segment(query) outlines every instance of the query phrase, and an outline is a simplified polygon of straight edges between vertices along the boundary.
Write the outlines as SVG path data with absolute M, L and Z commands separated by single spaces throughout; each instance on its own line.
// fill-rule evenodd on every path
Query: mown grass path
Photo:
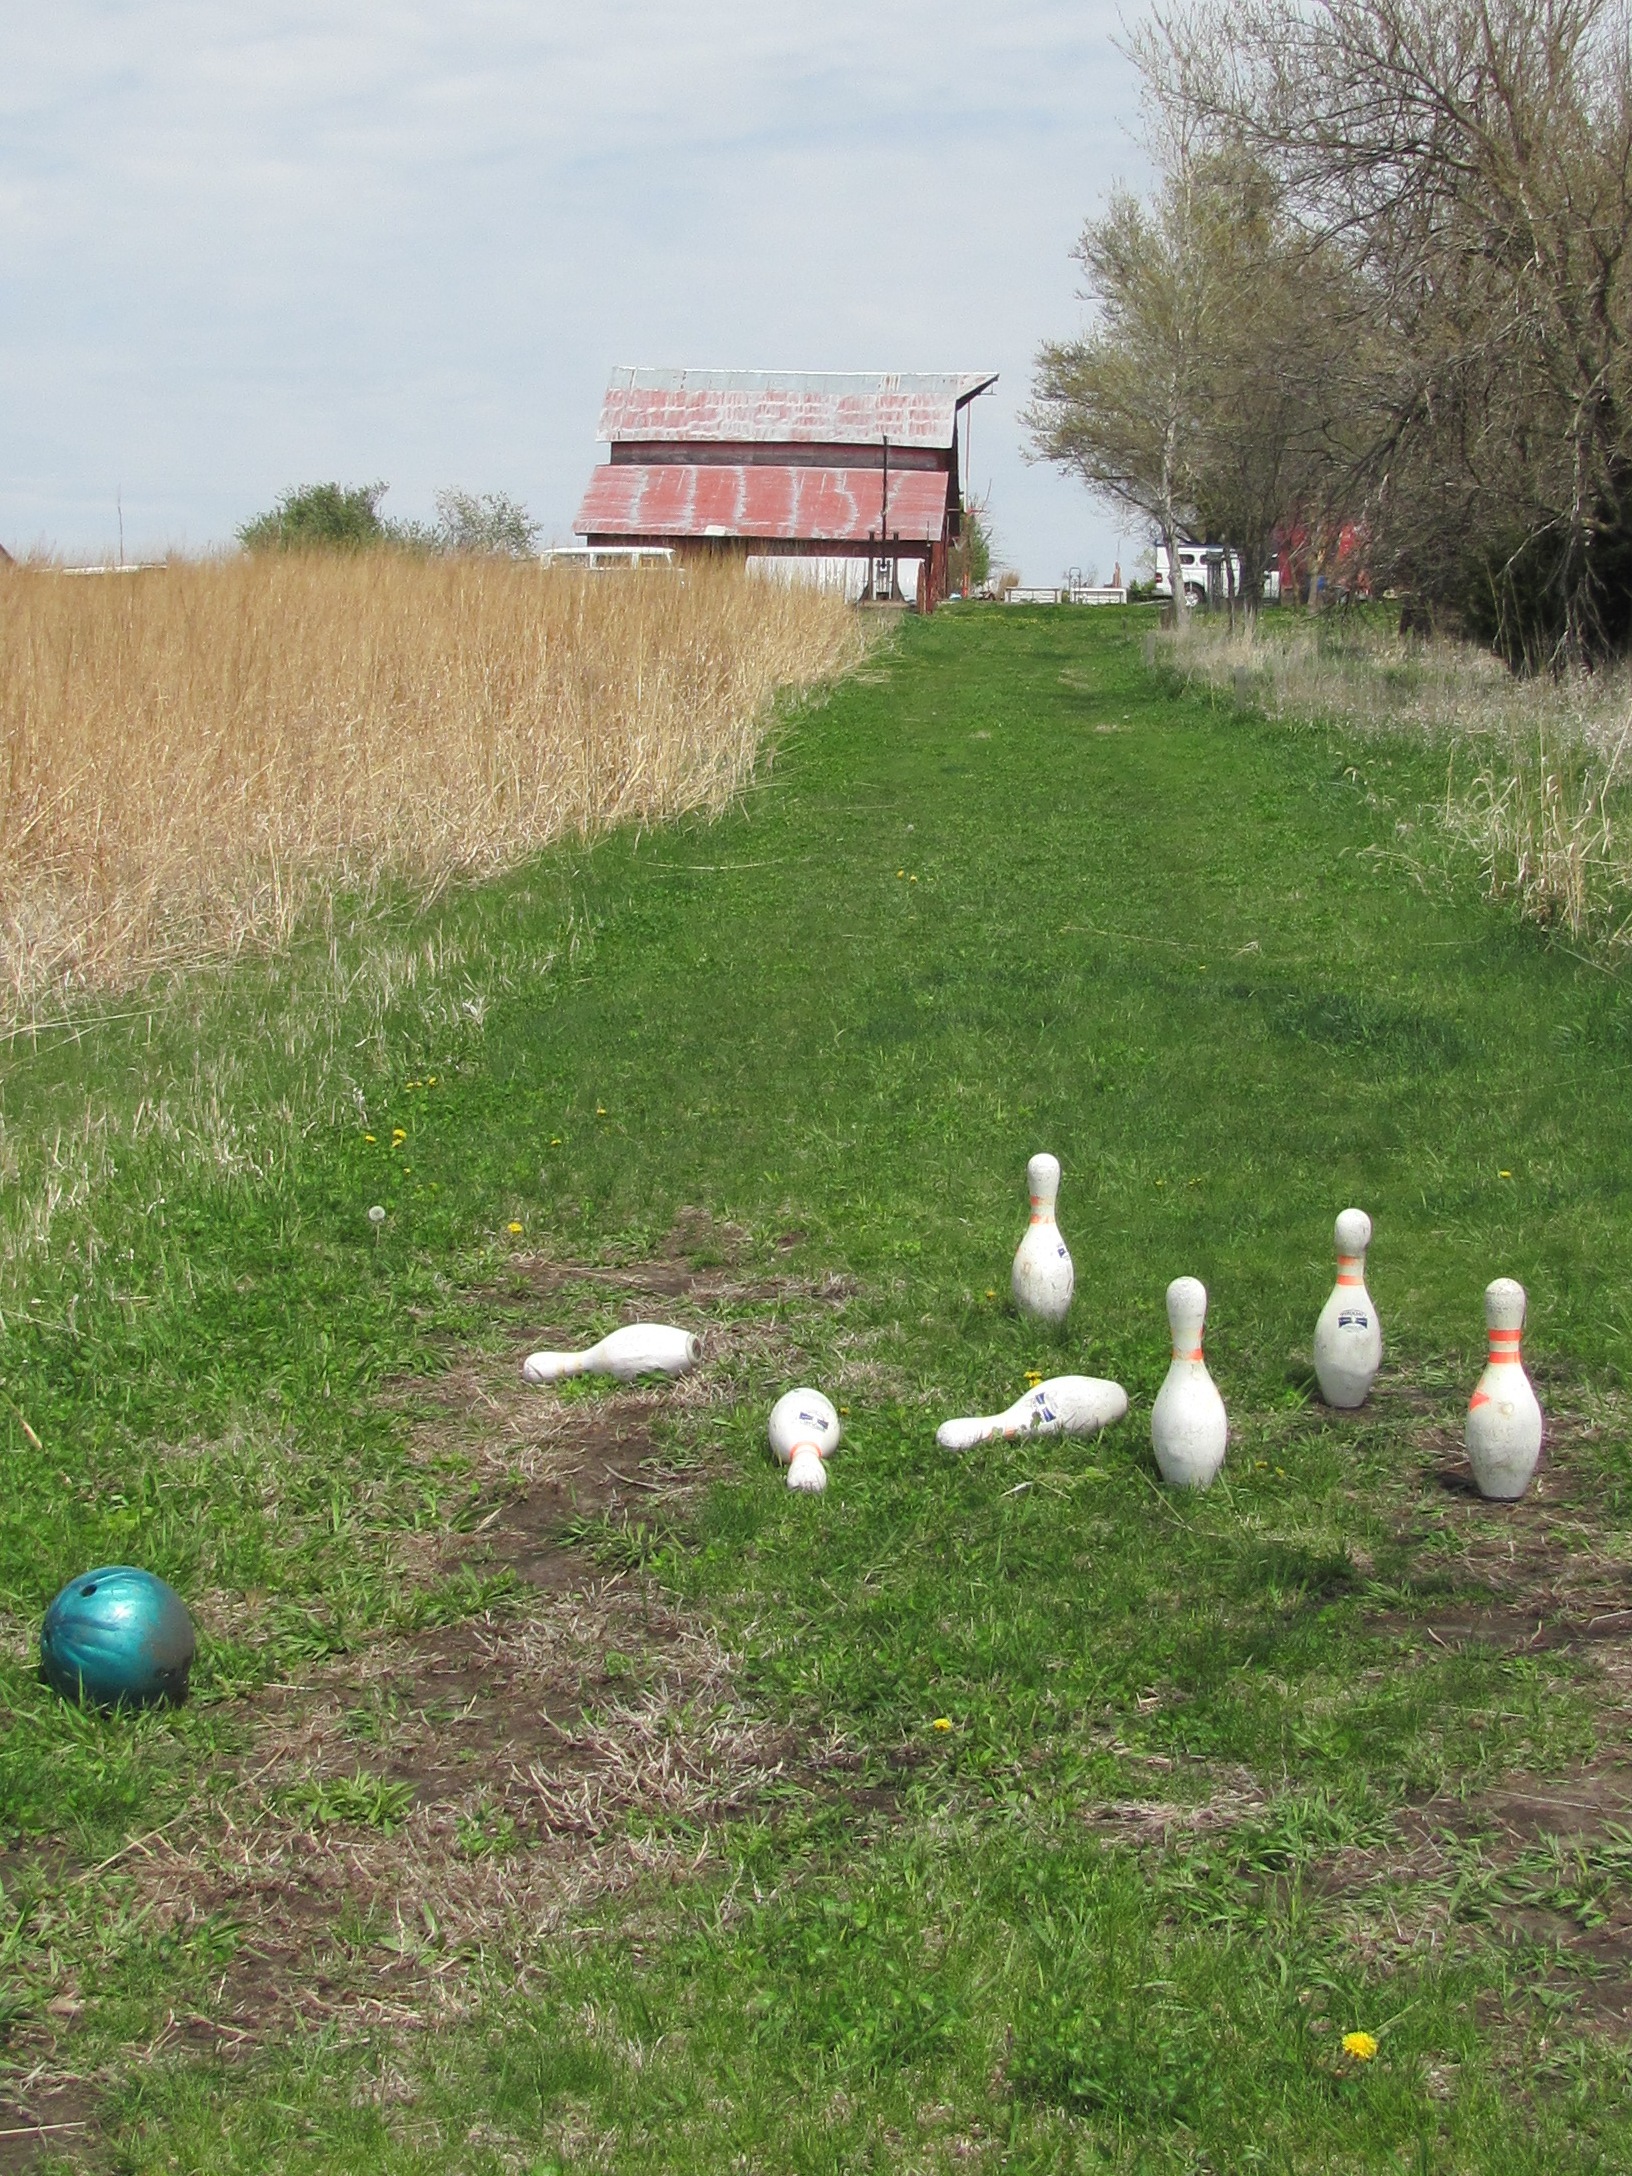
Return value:
M 739 813 L 566 855 L 441 906 L 403 934 L 430 945 L 411 997 L 370 1019 L 353 1117 L 306 1119 L 278 1038 L 318 957 L 239 972 L 218 1002 L 11 1063 L 7 1125 L 22 1134 L 89 1094 L 129 1108 L 206 1028 L 265 1049 L 240 1077 L 247 1135 L 290 1107 L 276 1150 L 213 1160 L 143 1136 L 59 1231 L 2 1343 L 12 1428 L 0 1571 L 19 1623 L 85 1561 L 136 1556 L 194 1591 L 271 1594 L 270 1614 L 207 1657 L 207 1695 L 416 1618 L 381 1567 L 392 1535 L 445 1517 L 454 1480 L 407 1465 L 380 1383 L 485 1335 L 478 1284 L 507 1249 L 637 1260 L 689 1205 L 742 1229 L 748 1255 L 858 1280 L 839 1318 L 789 1323 L 798 1362 L 850 1408 L 826 1498 L 793 1501 L 762 1457 L 759 1392 L 692 1431 L 716 1479 L 658 1538 L 646 1573 L 722 1629 L 747 1703 L 805 1748 L 778 1794 L 716 1831 L 694 1880 L 542 1946 L 530 1982 L 452 2039 L 306 2048 L 154 2073 L 110 2117 L 132 2168 L 1583 2170 L 1632 2165 L 1614 1989 L 1625 1981 L 1626 1839 L 1607 1825 L 1560 1852 L 1499 1815 L 1513 1776 L 1618 1775 L 1628 1732 L 1616 1675 L 1628 1508 L 1621 1358 L 1632 1302 L 1624 1238 L 1632 1015 L 1624 987 L 1485 907 L 1432 828 L 1438 753 L 1283 730 L 1167 688 L 1144 665 L 1138 615 L 1008 612 L 911 623 L 871 670 L 798 719 Z M 186 1766 L 229 1748 L 253 1703 L 223 1698 L 142 1726 L 80 1726 L 31 1689 L 18 1652 L 1 1813 L 24 1861 L 42 1834 L 120 1839 L 182 1800 Z M 1457 1416 L 1482 1356 L 1482 1286 L 1504 1272 L 1529 1288 L 1532 1363 L 1561 1428 L 1539 1497 L 1512 1514 L 1455 1490 Z M 1155 1486 L 1146 1424 L 1167 1357 L 1162 1292 L 1180 1271 L 1209 1284 L 1209 1357 L 1233 1414 L 1225 1482 L 1195 1503 Z M 1370 1210 L 1389 1368 L 1373 1409 L 1340 1421 L 1309 1402 L 1308 1336 L 1331 1279 L 1331 1218 L 1351 1200 Z M 1032 1370 L 1116 1375 L 1135 1408 L 1102 1442 L 938 1454 L 935 1418 L 1007 1404 Z M 1030 1152 L 1057 1152 L 1079 1296 L 1064 1337 L 1040 1339 L 1006 1305 Z M 122 2000 L 158 1999 L 173 1968 L 133 1941 Z M 1378 2037 L 1372 2061 L 1342 2054 L 1351 2029 Z

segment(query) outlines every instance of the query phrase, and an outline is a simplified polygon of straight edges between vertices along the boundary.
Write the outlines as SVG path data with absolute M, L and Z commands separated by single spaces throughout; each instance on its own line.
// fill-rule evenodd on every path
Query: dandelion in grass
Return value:
M 951 1731 L 953 1726 L 950 1718 L 944 1717 L 936 1717 L 931 1725 L 932 1729 L 939 1733 L 946 1733 Z
M 398 1145 L 407 1138 L 406 1130 L 399 1127 L 394 1129 L 391 1136 L 393 1145 Z
M 371 1133 L 365 1133 L 363 1137 L 364 1142 L 371 1145 L 376 1143 L 376 1136 Z
M 562 1145 L 561 1137 L 550 1137 L 549 1146 L 557 1146 Z
M 1029 1385 L 1036 1386 L 1044 1379 L 1040 1370 L 1026 1370 L 1024 1378 Z
M 1511 1170 L 1500 1170 L 1498 1174 L 1499 1178 L 1504 1179 L 1511 1179 L 1512 1175 Z
M 1343 2051 L 1357 2061 L 1366 2062 L 1374 2058 L 1378 2051 L 1379 2043 L 1375 2037 L 1364 2031 L 1354 2031 L 1345 2035 L 1342 2042 Z
M 378 1230 L 385 1222 L 387 1213 L 383 1205 L 376 1204 L 370 1207 L 367 1213 L 369 1222 Z
M 995 1289 L 987 1289 L 984 1296 L 988 1300 L 994 1300 L 998 1297 Z
M 510 1221 L 507 1226 L 508 1232 L 512 1235 L 520 1235 L 523 1230 L 523 1225 L 518 1221 Z

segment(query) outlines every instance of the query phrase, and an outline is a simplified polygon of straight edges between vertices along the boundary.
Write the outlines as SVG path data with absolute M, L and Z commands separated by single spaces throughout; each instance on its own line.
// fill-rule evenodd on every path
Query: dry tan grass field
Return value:
M 423 888 L 505 867 L 557 838 L 724 804 L 750 771 L 776 691 L 814 685 L 855 659 L 865 639 L 856 616 L 831 594 L 706 568 L 593 578 L 498 560 L 436 560 L 386 552 L 178 563 L 140 574 L 90 579 L 17 568 L 0 582 L 0 1008 L 19 1018 L 71 989 L 110 984 L 188 959 L 279 941 L 328 894 L 402 877 Z

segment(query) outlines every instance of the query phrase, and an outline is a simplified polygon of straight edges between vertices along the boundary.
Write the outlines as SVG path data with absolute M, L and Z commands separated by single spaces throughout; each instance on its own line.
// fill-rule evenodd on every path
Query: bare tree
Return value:
M 1158 106 L 1207 144 L 1245 150 L 1274 175 L 1290 214 L 1306 237 L 1340 251 L 1365 301 L 1370 381 L 1359 400 L 1349 388 L 1346 422 L 1365 416 L 1354 479 L 1369 495 L 1377 555 L 1425 594 L 1462 598 L 1508 653 L 1587 663 L 1632 635 L 1632 287 L 1632 70 L 1626 0 L 1238 0 L 1224 15 L 1180 0 L 1133 41 Z
M 1207 255 L 1210 282 L 1221 299 L 1198 426 L 1197 509 L 1206 533 L 1231 548 L 1239 567 L 1240 598 L 1250 618 L 1258 612 L 1278 530 L 1296 519 L 1318 531 L 1348 465 L 1348 412 L 1355 393 L 1353 301 L 1346 269 L 1324 243 L 1302 234 L 1285 217 L 1274 175 L 1237 146 L 1199 160 L 1207 215 L 1198 238 Z

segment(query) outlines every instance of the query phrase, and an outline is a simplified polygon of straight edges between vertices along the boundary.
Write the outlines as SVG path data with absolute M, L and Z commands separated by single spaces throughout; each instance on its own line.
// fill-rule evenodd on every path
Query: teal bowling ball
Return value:
M 65 1698 L 104 1708 L 138 1707 L 162 1700 L 180 1701 L 185 1695 L 196 1643 L 192 1620 L 180 1597 L 163 1580 L 139 1568 L 117 1565 L 91 1570 L 62 1588 L 46 1611 L 41 1634 L 41 1664 L 43 1677 Z

